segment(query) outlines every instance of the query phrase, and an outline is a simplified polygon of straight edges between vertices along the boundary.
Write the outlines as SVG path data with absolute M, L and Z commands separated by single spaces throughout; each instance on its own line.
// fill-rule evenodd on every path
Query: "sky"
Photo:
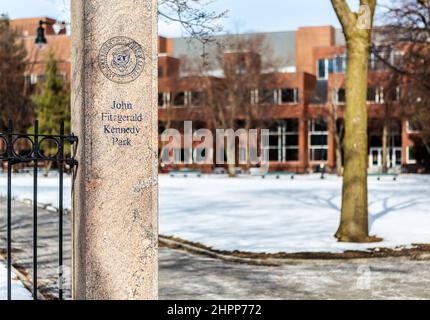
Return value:
M 211 0 L 215 1 L 209 8 L 219 12 L 229 10 L 226 18 L 220 21 L 225 32 L 233 33 L 252 32 L 264 32 L 294 30 L 301 26 L 328 25 L 339 27 L 339 24 L 333 10 L 330 0 Z M 43 16 L 47 16 L 61 20 L 69 21 L 69 0 L 0 0 L 0 13 L 6 13 L 12 18 L 22 18 Z M 160 20 L 159 27 L 159 33 L 164 36 L 171 37 L 186 36 L 180 25 L 173 23 L 166 23 Z M 358 0 L 348 0 L 352 9 L 356 9 L 359 2 Z M 379 0 L 385 2 L 390 0 Z

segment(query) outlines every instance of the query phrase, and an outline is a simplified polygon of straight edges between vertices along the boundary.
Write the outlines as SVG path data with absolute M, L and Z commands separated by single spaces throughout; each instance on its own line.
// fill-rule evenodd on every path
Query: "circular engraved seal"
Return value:
M 100 70 L 106 78 L 116 83 L 122 84 L 129 83 L 137 79 L 143 71 L 145 62 L 142 46 L 134 40 L 127 37 L 120 36 L 112 38 L 105 42 L 100 50 L 98 60 Z

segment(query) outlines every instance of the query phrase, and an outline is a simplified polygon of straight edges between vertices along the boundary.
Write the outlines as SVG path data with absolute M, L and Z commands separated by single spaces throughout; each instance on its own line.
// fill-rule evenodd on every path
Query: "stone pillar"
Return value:
M 157 153 L 158 149 L 157 104 L 157 0 L 72 0 L 71 4 L 72 12 L 72 131 L 80 138 L 77 150 L 78 166 L 73 183 L 73 299 L 156 299 L 158 294 L 158 258 L 157 254 L 158 234 L 158 216 Z

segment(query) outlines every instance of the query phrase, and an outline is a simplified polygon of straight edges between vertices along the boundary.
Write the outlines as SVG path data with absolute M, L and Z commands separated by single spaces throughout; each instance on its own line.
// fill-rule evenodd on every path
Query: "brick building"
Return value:
M 334 132 L 342 121 L 342 106 L 345 100 L 344 82 L 346 65 L 345 42 L 342 31 L 329 26 L 320 27 L 303 27 L 295 31 L 268 33 L 263 35 L 281 64 L 276 72 L 268 72 L 263 86 L 255 89 L 255 97 L 250 103 L 258 104 L 270 121 L 265 123 L 265 128 L 270 129 L 270 147 L 269 156 L 272 170 L 289 170 L 304 172 L 316 169 L 323 163 L 328 169 L 336 166 L 336 153 Z M 370 67 L 368 97 L 369 119 L 369 171 L 379 171 L 382 165 L 382 144 L 384 122 L 388 130 L 388 165 L 390 169 L 400 171 L 403 167 L 415 172 L 420 165 L 416 158 L 417 133 L 408 119 L 408 108 L 400 104 L 401 87 L 388 88 L 386 72 L 376 59 L 369 56 Z M 204 52 L 207 59 L 214 59 L 215 45 L 204 46 L 195 40 L 183 38 L 168 39 L 159 37 L 159 115 L 160 129 L 164 128 L 167 121 L 170 127 L 182 127 L 185 120 L 192 120 L 197 126 L 213 129 L 210 123 L 202 121 L 206 106 L 202 97 L 202 81 L 186 74 L 181 69 L 181 60 L 186 56 L 187 60 L 198 61 Z M 29 65 L 26 77 L 33 86 L 43 79 L 44 66 L 48 52 L 52 49 L 59 62 L 60 76 L 70 81 L 70 39 L 64 29 L 58 36 L 50 26 L 46 27 L 48 45 L 40 49 L 33 43 L 40 18 L 13 20 L 12 25 L 20 31 L 29 55 Z M 223 81 L 223 70 L 211 70 L 210 78 L 214 81 Z M 336 124 L 331 109 L 334 101 L 338 107 Z M 217 40 L 221 41 L 231 36 L 217 36 Z M 211 171 L 215 167 L 207 167 L 204 171 Z M 56 21 L 46 18 L 42 18 L 52 23 Z M 245 37 L 250 35 L 236 35 L 236 37 Z M 396 59 L 395 51 L 392 58 Z

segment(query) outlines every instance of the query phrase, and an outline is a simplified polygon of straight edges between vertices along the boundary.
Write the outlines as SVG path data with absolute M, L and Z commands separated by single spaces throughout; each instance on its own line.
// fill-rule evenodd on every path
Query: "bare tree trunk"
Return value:
M 337 174 L 339 177 L 343 176 L 343 169 L 342 160 L 343 162 L 342 155 L 342 147 L 337 145 L 336 146 L 336 166 Z
M 388 156 L 388 122 L 385 118 L 384 121 L 383 125 L 382 144 L 382 173 L 387 173 L 388 171 L 388 164 L 387 160 Z
M 367 107 L 367 85 L 368 45 L 363 38 L 353 39 L 348 40 L 348 63 L 346 83 L 345 137 L 344 142 L 345 162 L 342 198 L 342 213 L 340 227 L 335 236 L 341 241 L 352 242 L 364 242 L 368 240 L 368 220 L 367 177 L 368 120 Z
M 333 135 L 335 139 L 335 144 L 336 144 L 335 148 L 336 160 L 336 169 L 338 177 L 343 175 L 343 170 L 342 143 L 342 139 L 341 135 L 342 129 L 337 127 L 338 119 L 338 111 L 337 102 L 335 98 L 334 99 L 335 93 L 335 92 L 333 94 L 331 110 L 332 130 Z M 339 89 L 336 86 L 335 91 Z
M 368 58 L 371 39 L 371 23 L 369 29 L 358 27 L 358 15 L 352 12 L 345 0 L 331 0 L 343 28 L 347 43 L 348 57 L 346 79 L 346 98 L 344 150 L 344 166 L 341 219 L 339 228 L 335 235 L 338 240 L 344 242 L 369 242 L 379 240 L 369 236 L 368 215 L 368 194 L 367 183 L 368 157 L 368 113 L 367 109 L 368 69 Z M 367 18 L 372 19 L 377 0 L 361 0 L 360 4 L 367 5 L 371 11 L 371 16 Z

